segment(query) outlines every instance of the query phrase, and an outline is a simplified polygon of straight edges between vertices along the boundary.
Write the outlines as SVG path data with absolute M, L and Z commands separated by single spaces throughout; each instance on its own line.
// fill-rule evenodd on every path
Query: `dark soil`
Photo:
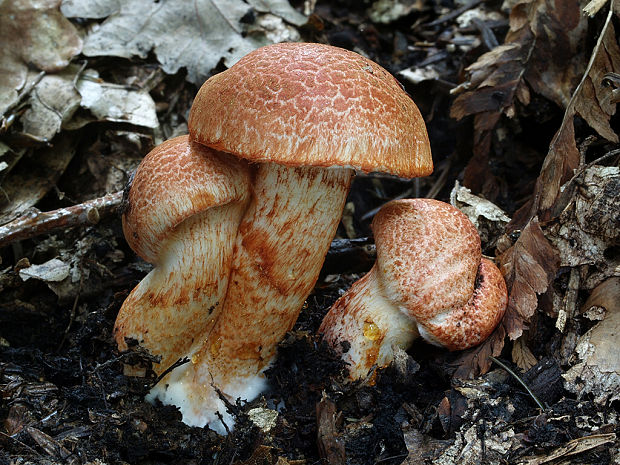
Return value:
M 359 239 L 335 241 L 320 278 L 294 329 L 280 345 L 278 358 L 267 374 L 271 384 L 270 392 L 248 404 L 229 405 L 238 420 L 235 429 L 224 438 L 209 430 L 185 426 L 176 408 L 144 402 L 144 395 L 155 381 L 148 354 L 138 352 L 118 353 L 110 331 L 123 300 L 149 269 L 125 244 L 118 216 L 108 217 L 95 226 L 63 231 L 0 249 L 3 269 L 0 283 L 0 464 L 165 464 L 295 464 L 299 463 L 400 464 L 409 459 L 427 463 L 455 442 L 469 426 L 474 426 L 480 438 L 489 430 L 499 437 L 507 430 L 520 445 L 502 456 L 484 448 L 477 463 L 517 463 L 522 457 L 546 453 L 567 442 L 597 432 L 613 432 L 618 403 L 601 407 L 588 399 L 579 400 L 563 388 L 561 375 L 567 368 L 556 355 L 562 340 L 551 320 L 541 316 L 529 336 L 532 350 L 541 361 L 521 377 L 546 408 L 543 413 L 522 386 L 498 366 L 478 381 L 481 395 L 473 396 L 474 382 L 453 379 L 459 356 L 418 342 L 399 363 L 374 374 L 372 379 L 354 384 L 345 384 L 346 367 L 321 341 L 316 331 L 329 306 L 362 274 L 369 270 L 374 259 L 367 213 L 409 190 L 426 192 L 438 182 L 438 174 L 415 182 L 383 177 L 361 176 L 356 179 L 349 198 L 355 208 L 350 220 Z M 318 2 L 315 15 L 302 31 L 306 38 L 362 51 L 392 72 L 430 60 L 425 51 L 400 45 L 423 42 L 437 44 L 444 72 L 441 80 L 416 86 L 403 82 L 418 104 L 428 124 L 436 166 L 449 162 L 448 174 L 435 197 L 446 201 L 455 179 L 461 179 L 471 145 L 472 129 L 469 121 L 459 123 L 449 118 L 450 97 L 445 82 L 458 83 L 464 68 L 485 51 L 484 44 L 475 49 L 446 53 L 455 24 L 449 21 L 429 27 L 411 28 L 411 24 L 429 23 L 457 6 L 452 1 L 429 1 L 424 9 L 387 26 L 370 24 L 366 16 L 367 2 Z M 77 132 L 78 153 L 56 187 L 66 195 L 63 201 L 52 191 L 37 207 L 46 211 L 100 195 L 101 180 L 87 166 L 93 152 L 106 156 L 121 150 L 137 158 L 149 150 L 148 135 L 142 135 L 142 146 L 132 145 L 118 137 L 118 131 L 136 129 L 101 125 Z M 17 261 L 25 256 L 34 264 L 77 249 L 85 278 L 60 297 L 42 281 L 21 281 Z M 492 159 L 495 175 L 507 186 L 495 201 L 511 215 L 519 206 L 517 199 L 530 192 L 547 149 L 528 147 L 531 163 L 515 172 L 507 158 Z M 180 75 L 166 77 L 153 93 L 156 100 L 168 101 L 172 93 L 178 97 L 176 113 L 184 115 L 196 90 Z M 538 114 L 524 119 L 529 128 L 528 140 L 550 140 L 553 128 L 538 121 L 557 121 L 562 112 L 546 101 L 536 105 Z M 247 412 L 256 407 L 278 408 L 277 426 L 265 433 L 250 420 Z M 610 448 L 597 447 L 561 463 L 608 464 L 612 459 Z M 92 63 L 105 75 L 131 74 L 137 64 L 127 61 L 101 59 Z M 507 29 L 507 20 L 491 27 L 500 42 Z M 424 437 L 414 460 L 412 434 Z M 500 359 L 510 365 L 510 343 Z M 514 133 L 509 142 L 523 142 L 523 134 Z M 487 2 L 489 8 L 499 9 L 501 2 Z

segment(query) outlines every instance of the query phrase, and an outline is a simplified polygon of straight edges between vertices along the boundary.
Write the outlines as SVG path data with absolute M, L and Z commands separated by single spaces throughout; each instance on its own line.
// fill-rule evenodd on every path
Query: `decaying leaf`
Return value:
M 0 196 L 0 224 L 4 224 L 20 216 L 29 208 L 35 205 L 55 184 L 65 170 L 74 155 L 77 140 L 69 133 L 58 136 L 53 146 L 34 152 L 28 152 L 15 167 L 2 183 L 2 196 Z
M 61 130 L 62 125 L 70 119 L 80 104 L 81 98 L 75 86 L 75 81 L 81 69 L 78 65 L 70 65 L 59 73 L 44 76 L 30 94 L 29 106 L 20 119 L 22 126 L 22 132 L 27 136 L 39 141 L 48 142 Z
M 538 295 L 545 292 L 559 265 L 559 258 L 556 251 L 545 237 L 536 219 L 533 219 L 522 232 L 516 243 L 500 256 L 501 268 L 506 280 L 509 296 L 507 310 L 502 323 L 509 337 L 513 340 L 521 336 L 525 326 L 534 313 L 538 305 Z
M 453 444 L 444 451 L 440 456 L 433 459 L 433 464 L 442 465 L 452 465 L 456 463 L 463 465 L 473 465 L 481 463 L 480 457 L 484 455 L 485 459 L 485 463 L 501 463 L 509 452 L 519 447 L 520 441 L 512 428 L 506 428 L 502 431 L 495 431 L 489 428 L 481 428 L 482 420 L 476 424 L 469 426 L 461 431 L 457 432 L 456 439 Z
M 532 201 L 529 205 L 529 217 L 537 215 L 542 222 L 557 216 L 567 205 L 563 202 L 557 202 L 560 196 L 561 186 L 571 178 L 575 169 L 579 166 L 580 158 L 575 139 L 574 118 L 578 114 L 603 137 L 612 142 L 618 142 L 618 137 L 610 127 L 608 122 L 615 111 L 615 104 L 611 104 L 612 89 L 602 83 L 605 73 L 620 71 L 620 52 L 612 20 L 614 9 L 610 8 L 607 18 L 582 79 L 573 94 L 567 106 L 562 123 L 551 143 L 536 184 Z
M 20 91 L 27 83 L 29 76 L 28 67 L 47 72 L 56 72 L 68 65 L 70 60 L 81 51 L 82 42 L 75 28 L 59 11 L 61 0 L 5 0 L 0 3 L 0 62 L 0 117 L 12 105 L 17 103 Z
M 457 362 L 458 367 L 453 376 L 462 379 L 470 379 L 488 371 L 492 363 L 489 356 L 496 357 L 500 355 L 504 346 L 504 341 L 506 336 L 506 332 L 504 327 L 501 323 L 488 338 L 483 343 L 478 346 L 468 350 L 463 353 Z
M 513 344 L 511 356 L 512 360 L 517 366 L 523 370 L 528 370 L 534 366 L 535 366 L 537 362 L 536 358 L 528 347 L 525 342 L 524 337 L 519 337 Z
M 587 305 L 605 308 L 605 318 L 582 336 L 576 348 L 576 352 L 580 362 L 571 368 L 563 376 L 565 380 L 565 387 L 580 396 L 591 393 L 597 403 L 605 403 L 620 399 L 620 360 L 617 349 L 618 335 L 620 331 L 620 277 L 614 277 L 605 281 L 598 286 L 593 293 L 594 298 L 589 299 Z
M 403 463 L 405 465 L 419 465 L 424 463 L 428 463 L 428 460 L 437 456 L 450 445 L 450 441 L 435 439 L 429 435 L 425 435 L 417 429 L 411 428 L 404 431 L 404 439 L 408 452 L 408 456 Z
M 368 11 L 369 18 L 374 22 L 377 23 L 387 24 L 397 20 L 415 11 L 422 11 L 425 7 L 423 0 L 375 0 L 372 4 Z
M 579 188 L 574 190 L 574 194 L 567 207 L 560 216 L 559 222 L 551 230 L 550 238 L 562 257 L 561 266 L 597 265 L 601 269 L 617 266 L 618 261 L 606 253 L 618 241 L 620 233 L 620 199 L 617 194 L 620 190 L 620 168 L 613 166 L 607 167 L 596 165 L 585 170 L 578 180 Z
M 484 250 L 493 250 L 497 242 L 498 238 L 504 231 L 506 225 L 510 222 L 510 218 L 496 205 L 488 200 L 473 194 L 470 189 L 460 185 L 457 181 L 450 194 L 450 203 L 467 215 L 479 232 Z
M 472 194 L 470 189 L 460 185 L 457 181 L 450 195 L 450 199 L 451 203 L 465 213 L 472 222 L 478 228 L 480 225 L 480 220 L 485 219 L 489 221 L 496 222 L 505 225 L 511 220 L 498 206 L 483 198 Z
M 156 129 L 159 125 L 155 107 L 155 103 L 149 93 L 143 90 L 131 89 L 121 85 L 102 82 L 94 70 L 86 70 L 77 82 L 77 90 L 81 98 L 81 106 L 89 111 L 89 115 L 80 115 L 66 123 L 64 127 L 68 129 L 77 129 L 92 121 L 105 121 L 126 123 Z
M 324 394 L 321 401 L 317 403 L 316 409 L 317 423 L 317 441 L 320 457 L 330 464 L 337 465 L 344 465 L 346 462 L 345 457 L 345 444 L 341 437 L 337 427 L 338 418 L 341 414 L 337 409 L 336 404 Z
M 540 465 L 548 463 L 554 463 L 557 459 L 570 457 L 590 450 L 600 446 L 609 445 L 613 444 L 616 439 L 616 433 L 608 433 L 606 434 L 596 434 L 572 440 L 562 446 L 557 448 L 550 453 L 542 456 L 532 457 L 517 463 L 520 465 Z
M 287 22 L 295 25 L 300 26 L 306 23 L 307 19 L 304 15 L 293 8 L 287 0 L 246 0 L 257 12 L 264 13 L 270 13 L 281 18 Z
M 139 0 L 128 0 L 121 3 L 120 9 L 105 20 L 99 28 L 93 30 L 85 39 L 83 53 L 88 56 L 116 56 L 128 58 L 135 56 L 145 58 L 151 50 L 155 53 L 165 72 L 173 75 L 182 67 L 187 68 L 188 80 L 196 84 L 201 84 L 222 59 L 226 65 L 230 66 L 245 54 L 269 42 L 265 35 L 253 34 L 244 37 L 245 27 L 241 20 L 250 12 L 250 5 L 240 0 L 197 0 L 193 2 L 163 2 Z M 275 10 L 282 11 L 282 1 L 277 1 Z M 265 0 L 261 4 L 269 5 L 269 1 Z
M 69 18 L 83 18 L 96 19 L 108 17 L 120 9 L 121 0 L 62 0 L 62 4 L 60 10 L 63 14 L 65 16 Z
M 514 104 L 518 101 L 524 105 L 529 105 L 531 89 L 565 107 L 582 73 L 584 60 L 580 44 L 585 36 L 586 24 L 577 2 L 550 2 L 546 0 L 523 0 L 514 5 L 510 15 L 510 29 L 502 45 L 481 56 L 478 61 L 468 68 L 469 81 L 458 88 L 468 90 L 457 97 L 451 110 L 451 116 L 458 119 L 474 114 L 474 156 L 468 165 L 464 180 L 465 185 L 477 192 L 483 191 L 484 183 L 492 183 L 493 178 L 488 166 L 488 159 L 491 146 L 492 132 L 502 114 L 512 117 L 515 112 Z
M 55 258 L 39 265 L 34 264 L 19 270 L 19 276 L 25 281 L 32 278 L 47 282 L 60 282 L 69 276 L 70 270 L 70 266 L 61 260 Z

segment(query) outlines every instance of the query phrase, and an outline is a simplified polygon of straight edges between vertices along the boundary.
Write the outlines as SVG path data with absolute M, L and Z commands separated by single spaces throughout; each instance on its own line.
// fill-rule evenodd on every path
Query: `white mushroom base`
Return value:
M 184 423 L 190 426 L 203 427 L 207 426 L 221 435 L 227 434 L 227 429 L 232 430 L 235 422 L 213 385 L 204 385 L 202 390 L 197 393 L 190 369 L 192 362 L 188 362 L 187 367 L 184 365 L 176 369 L 166 378 L 166 382 L 159 383 L 153 387 L 146 397 L 147 401 L 152 403 L 159 399 L 163 404 L 178 406 Z M 240 379 L 226 387 L 226 393 L 221 392 L 233 405 L 238 398 L 243 401 L 251 401 L 267 389 L 267 381 L 264 374 L 260 373 L 255 375 Z

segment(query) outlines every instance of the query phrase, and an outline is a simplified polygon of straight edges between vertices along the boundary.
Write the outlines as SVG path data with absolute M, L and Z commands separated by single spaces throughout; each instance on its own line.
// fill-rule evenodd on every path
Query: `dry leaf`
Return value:
M 606 73 L 620 71 L 620 51 L 615 34 L 612 19 L 614 11 L 610 9 L 598 42 L 593 51 L 590 62 L 579 85 L 573 95 L 566 110 L 562 124 L 552 141 L 536 184 L 532 202 L 525 207 L 529 212 L 529 217 L 537 215 L 540 221 L 546 221 L 557 216 L 567 205 L 560 196 L 561 186 L 571 178 L 580 161 L 574 134 L 574 115 L 579 114 L 602 136 L 613 142 L 618 142 L 618 137 L 609 126 L 610 117 L 615 111 L 615 105 L 610 104 L 613 88 L 603 85 L 603 78 Z
M 476 424 L 464 426 L 461 431 L 457 432 L 454 443 L 437 457 L 433 457 L 432 464 L 437 465 L 477 465 L 482 463 L 497 464 L 504 462 L 507 455 L 521 446 L 521 439 L 517 436 L 512 428 L 503 427 L 503 429 L 482 427 L 488 420 L 479 420 Z M 480 460 L 484 456 L 484 463 Z
M 121 0 L 63 0 L 60 10 L 65 17 L 72 18 L 80 18 L 97 19 L 107 17 L 120 10 Z
M 119 11 L 107 18 L 98 29 L 94 29 L 85 39 L 83 53 L 88 56 L 116 56 L 128 58 L 135 56 L 146 58 L 149 52 L 153 51 L 161 64 L 164 71 L 170 74 L 176 73 L 181 67 L 186 67 L 188 74 L 188 80 L 196 84 L 201 84 L 222 59 L 226 65 L 230 66 L 244 55 L 262 45 L 266 45 L 269 41 L 264 35 L 252 34 L 244 35 L 246 26 L 240 22 L 250 11 L 250 5 L 240 0 L 197 0 L 193 2 L 163 2 L 143 0 L 127 0 L 122 3 Z M 274 5 L 281 11 L 282 0 Z M 271 5 L 265 0 L 261 4 Z
M 559 258 L 556 251 L 545 237 L 536 219 L 533 219 L 522 232 L 516 243 L 500 256 L 501 268 L 507 283 L 509 296 L 507 309 L 502 324 L 505 328 L 508 335 L 512 340 L 517 339 L 522 333 L 525 326 L 534 313 L 538 305 L 538 295 L 546 291 L 549 283 L 554 277 L 559 265 Z
M 62 125 L 70 119 L 80 104 L 81 98 L 75 87 L 75 81 L 81 69 L 78 65 L 70 65 L 59 73 L 44 76 L 31 92 L 29 100 L 29 107 L 24 113 L 21 119 L 24 134 L 36 140 L 48 143 L 61 129 Z
M 480 345 L 464 352 L 457 361 L 458 367 L 453 376 L 462 379 L 471 379 L 479 375 L 488 371 L 492 363 L 489 356 L 498 357 L 502 351 L 506 334 L 504 326 L 501 323 L 488 338 Z
M 512 361 L 520 368 L 525 371 L 526 371 L 535 366 L 537 362 L 536 358 L 527 346 L 525 342 L 524 337 L 520 337 L 514 342 L 511 355 Z
M 39 265 L 34 264 L 19 270 L 19 275 L 22 280 L 25 281 L 32 278 L 47 282 L 59 282 L 67 278 L 70 272 L 70 266 L 57 258 L 54 258 L 44 263 Z
M 598 286 L 588 304 L 592 306 L 605 306 L 606 314 L 604 319 L 582 336 L 575 350 L 581 361 L 566 372 L 563 376 L 565 380 L 565 387 L 579 396 L 590 393 L 594 396 L 595 401 L 604 405 L 620 399 L 620 358 L 617 351 L 618 334 L 620 333 L 620 277 L 609 279 Z
M 601 270 L 618 265 L 618 260 L 608 255 L 608 249 L 614 246 L 620 237 L 620 198 L 618 194 L 620 190 L 620 168 L 614 166 L 606 167 L 595 165 L 585 170 L 583 174 L 579 179 L 579 189 L 575 189 L 567 208 L 561 214 L 558 222 L 550 230 L 550 238 L 562 257 L 561 266 L 597 265 Z
M 550 453 L 543 456 L 533 457 L 517 463 L 520 465 L 541 465 L 547 463 L 555 462 L 558 459 L 565 457 L 569 457 L 595 448 L 604 445 L 609 444 L 611 445 L 615 443 L 616 437 L 616 433 L 609 433 L 607 434 L 594 434 L 590 436 L 575 439 L 570 441 L 564 445 L 557 448 Z
M 515 111 L 514 106 L 517 100 L 524 105 L 529 104 L 530 96 L 529 86 L 536 92 L 564 107 L 568 104 L 569 98 L 579 79 L 584 63 L 581 44 L 585 36 L 587 21 L 582 16 L 577 2 L 549 2 L 545 0 L 522 0 L 514 6 L 510 15 L 510 28 L 504 44 L 483 55 L 467 69 L 469 76 L 469 81 L 458 89 L 470 89 L 457 97 L 451 110 L 451 116 L 458 119 L 473 114 L 475 127 L 473 155 L 465 171 L 464 184 L 475 192 L 489 193 L 493 191 L 494 177 L 488 166 L 492 132 L 502 114 L 512 116 Z
M 368 17 L 375 23 L 388 24 L 410 14 L 415 11 L 422 11 L 425 7 L 423 0 L 375 0 L 368 10 Z
M 96 70 L 86 70 L 77 82 L 77 90 L 81 97 L 81 106 L 89 111 L 89 116 L 81 115 L 66 123 L 64 127 L 68 129 L 77 129 L 90 122 L 97 121 L 107 121 L 125 123 L 151 128 L 160 127 L 156 112 L 155 103 L 149 93 L 144 90 L 130 89 L 125 86 L 103 82 L 99 79 Z
M 34 152 L 30 151 L 22 159 L 23 163 L 19 163 L 2 182 L 3 194 L 0 198 L 0 226 L 20 216 L 29 208 L 35 205 L 55 184 L 65 170 L 74 155 L 77 142 L 76 138 L 70 134 L 61 134 L 56 138 L 53 146 Z
M 297 26 L 301 26 L 307 22 L 307 18 L 291 6 L 287 0 L 246 0 L 255 10 L 261 13 L 270 13 L 279 17 L 289 23 Z
M 340 414 L 337 410 L 336 404 L 324 394 L 321 400 L 316 404 L 317 428 L 317 443 L 320 457 L 331 465 L 343 465 L 346 463 L 345 446 L 344 442 L 337 428 L 338 418 Z
M 0 59 L 0 117 L 12 105 L 17 102 L 19 91 L 27 84 L 29 66 L 47 72 L 56 72 L 68 65 L 71 58 L 80 53 L 82 42 L 74 26 L 58 10 L 61 0 L 11 0 L 0 2 Z

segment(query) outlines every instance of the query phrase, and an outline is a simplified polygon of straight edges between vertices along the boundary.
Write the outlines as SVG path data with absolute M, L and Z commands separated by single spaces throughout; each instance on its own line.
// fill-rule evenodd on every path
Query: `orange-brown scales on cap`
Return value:
M 432 161 L 426 128 L 417 106 L 394 77 L 382 67 L 356 53 L 329 45 L 302 43 L 281 43 L 259 49 L 246 56 L 228 70 L 210 78 L 200 89 L 190 115 L 189 128 L 192 139 L 203 144 L 253 161 L 272 162 L 293 166 L 344 166 L 368 172 L 377 171 L 405 177 L 426 176 L 432 172 Z

